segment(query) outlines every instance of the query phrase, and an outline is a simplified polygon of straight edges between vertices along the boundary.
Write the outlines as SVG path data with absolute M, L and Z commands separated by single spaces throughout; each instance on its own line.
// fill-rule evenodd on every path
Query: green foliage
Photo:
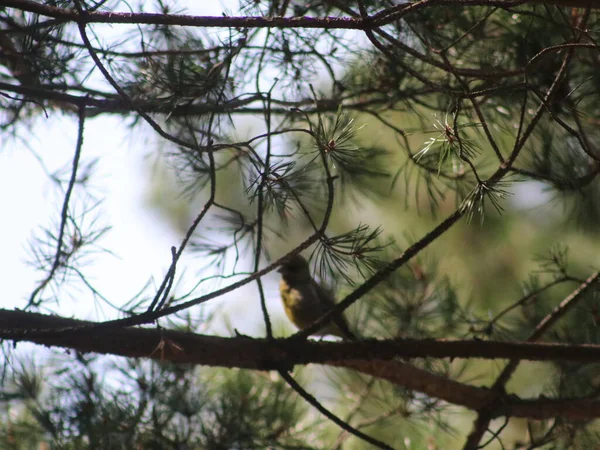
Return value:
M 119 361 L 113 367 L 100 365 L 97 358 L 78 356 L 75 363 L 67 358 L 54 368 L 47 367 L 42 370 L 27 365 L 15 374 L 11 389 L 13 397 L 3 399 L 4 428 L 0 436 L 1 448 L 28 449 L 43 441 L 58 449 L 120 449 L 143 448 L 177 449 L 186 448 L 219 449 L 242 448 L 313 448 L 302 445 L 307 432 L 299 427 L 306 424 L 306 406 L 298 402 L 294 392 L 281 381 L 262 374 L 238 370 L 201 369 L 154 362 Z
M 585 293 L 564 316 L 555 316 L 562 301 L 597 267 L 600 196 L 598 10 L 531 2 L 491 5 L 487 2 L 308 1 L 246 0 L 222 17 L 180 17 L 187 12 L 162 0 L 152 5 L 155 16 L 109 14 L 136 7 L 117 0 L 109 2 L 55 2 L 0 8 L 1 133 L 30 143 L 31 123 L 56 111 L 78 118 L 78 147 L 67 169 L 48 175 L 63 200 L 57 219 L 31 240 L 33 267 L 43 274 L 25 307 L 64 314 L 57 306 L 74 283 L 79 300 L 111 304 L 88 279 L 84 269 L 101 248 L 98 241 L 111 229 L 96 218 L 101 204 L 88 181 L 96 176 L 95 163 L 79 163 L 89 117 L 119 115 L 132 134 L 147 130 L 160 141 L 157 164 L 174 174 L 155 190 L 154 206 L 172 217 L 174 209 L 183 244 L 174 251 L 164 283 L 151 283 L 117 311 L 134 317 L 160 296 L 171 306 L 204 294 L 209 281 L 234 279 L 257 284 L 259 295 L 243 305 L 258 315 L 244 317 L 243 326 L 252 330 L 260 319 L 266 331 L 277 314 L 268 298 L 270 275 L 258 280 L 254 272 L 298 246 L 311 259 L 319 281 L 334 287 L 335 297 L 353 300 L 346 311 L 363 338 L 392 339 L 413 338 L 523 341 L 534 338 L 573 344 L 600 344 L 597 288 Z M 0 448 L 26 449 L 45 442 L 57 449 L 101 448 L 126 449 L 366 448 L 356 429 L 398 448 L 459 448 L 469 432 L 447 401 L 363 373 L 335 370 L 326 386 L 306 383 L 307 390 L 356 430 L 342 432 L 315 412 L 278 376 L 234 369 L 196 368 L 133 360 L 107 364 L 103 358 L 72 353 L 48 368 L 27 364 L 11 373 L 1 397 Z M 455 382 L 494 386 L 495 397 L 478 418 L 502 409 L 501 394 L 527 398 L 532 391 L 557 399 L 584 398 L 597 403 L 598 365 L 550 361 L 535 367 L 526 362 L 497 382 L 500 362 L 420 358 L 407 363 Z M 508 416 L 496 436 L 489 420 L 473 432 L 477 442 L 469 448 L 590 448 L 599 428 L 590 420 L 514 420 Z M 181 277 L 193 287 L 181 295 L 172 275 L 184 265 L 178 250 L 191 257 L 195 268 Z M 188 316 L 169 317 L 168 325 L 194 332 L 201 327 Z M 102 25 L 120 27 L 127 16 L 141 21 L 114 36 L 103 34 Z M 558 320 L 540 338 L 535 330 L 552 319 Z M 540 377 L 526 377 L 539 366 Z

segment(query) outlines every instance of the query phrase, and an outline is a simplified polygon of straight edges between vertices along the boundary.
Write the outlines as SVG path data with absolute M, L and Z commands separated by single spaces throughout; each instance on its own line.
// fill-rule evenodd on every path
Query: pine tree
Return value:
M 38 124 L 67 119 L 78 132 L 68 168 L 47 176 L 62 200 L 49 226 L 42 224 L 29 242 L 31 261 L 40 278 L 25 301 L 8 300 L 19 309 L 0 311 L 0 336 L 5 341 L 0 448 L 210 449 L 423 448 L 590 448 L 598 441 L 600 405 L 597 395 L 598 325 L 598 226 L 600 222 L 599 78 L 598 9 L 594 1 L 434 0 L 400 3 L 387 0 L 336 1 L 243 0 L 218 17 L 184 9 L 178 2 L 52 1 L 6 0 L 0 7 L 0 128 L 2 142 L 29 142 Z M 150 153 L 159 173 L 153 204 L 179 231 L 162 280 L 148 284 L 127 303 L 106 296 L 87 272 L 96 255 L 117 255 L 119 249 L 102 246 L 111 226 L 103 208 L 102 175 L 86 153 L 86 125 L 118 116 L 132 137 L 143 135 L 154 145 Z M 302 252 L 310 261 L 312 275 L 338 299 L 337 306 L 308 328 L 295 334 L 274 311 L 268 288 L 285 257 Z M 244 299 L 255 328 L 224 327 L 235 311 L 217 300 L 253 285 L 254 298 Z M 355 343 L 306 339 L 336 317 L 343 313 L 360 337 Z M 41 364 L 13 349 L 21 341 L 59 348 L 53 360 Z M 72 317 L 59 303 L 74 295 L 80 303 L 104 310 L 95 322 Z M 36 153 L 43 168 L 51 148 Z M 6 222 L 20 212 L 5 211 Z

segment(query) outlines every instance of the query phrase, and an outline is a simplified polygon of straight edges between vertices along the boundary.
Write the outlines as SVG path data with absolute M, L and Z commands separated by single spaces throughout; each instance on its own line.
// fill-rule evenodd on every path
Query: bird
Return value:
M 308 263 L 305 258 L 300 255 L 294 255 L 285 259 L 278 271 L 282 276 L 280 283 L 280 293 L 285 312 L 290 321 L 298 328 L 302 330 L 310 326 L 336 305 L 333 295 L 316 282 L 311 275 Z M 319 336 L 333 335 L 346 340 L 356 340 L 356 336 L 351 331 L 343 315 L 338 314 L 326 325 L 312 334 Z

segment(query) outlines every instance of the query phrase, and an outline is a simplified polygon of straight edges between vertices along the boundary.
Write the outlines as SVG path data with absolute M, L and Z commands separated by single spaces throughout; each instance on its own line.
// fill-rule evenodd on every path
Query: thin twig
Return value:
M 298 384 L 293 377 L 284 370 L 280 370 L 279 373 L 282 378 L 305 400 L 314 407 L 322 414 L 341 428 L 346 431 L 378 448 L 388 450 L 393 450 L 392 447 L 370 436 L 365 434 L 353 427 L 349 424 L 332 413 L 327 409 L 321 405 L 319 401 Z
M 69 203 L 77 180 L 77 176 L 83 143 L 83 138 L 85 118 L 85 104 L 80 104 L 78 108 L 78 129 L 77 140 L 72 162 L 71 175 L 67 189 L 65 193 L 61 213 L 61 221 L 59 227 L 59 232 L 56 244 L 56 250 L 53 263 L 50 271 L 48 274 L 33 291 L 28 301 L 26 308 L 36 305 L 36 298 L 40 292 L 44 289 L 53 278 L 61 265 L 61 259 L 63 256 L 63 242 L 68 219 Z

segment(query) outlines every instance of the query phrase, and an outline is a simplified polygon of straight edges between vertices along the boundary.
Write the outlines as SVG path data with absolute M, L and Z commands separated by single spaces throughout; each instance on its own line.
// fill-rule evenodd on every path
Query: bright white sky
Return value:
M 99 244 L 114 252 L 115 256 L 105 253 L 94 254 L 84 268 L 90 282 L 108 299 L 118 305 L 122 305 L 139 291 L 152 276 L 157 285 L 161 282 L 170 262 L 170 247 L 180 245 L 181 238 L 164 219 L 147 207 L 146 201 L 150 180 L 148 156 L 152 155 L 157 143 L 154 133 L 148 127 L 136 129 L 134 135 L 127 129 L 122 118 L 115 115 L 86 120 L 82 164 L 98 156 L 99 162 L 92 184 L 99 198 L 104 198 L 99 221 L 113 228 Z M 3 141 L 0 153 L 0 209 L 4 218 L 0 242 L 0 271 L 3 275 L 3 294 L 0 298 L 0 308 L 24 308 L 27 299 L 44 274 L 35 271 L 26 261 L 31 260 L 28 247 L 33 234 L 39 234 L 42 226 L 58 222 L 63 197 L 50 180 L 35 155 L 42 159 L 49 174 L 71 165 L 77 132 L 76 119 L 50 110 L 48 119 L 39 118 L 32 129 L 20 129 L 20 139 Z M 108 307 L 97 310 L 89 292 L 80 286 L 62 293 L 59 305 L 47 305 L 64 316 L 102 320 L 116 315 L 115 311 Z M 220 15 L 233 10 L 215 2 L 189 2 L 201 6 L 188 9 L 187 13 L 202 15 Z M 250 286 L 229 297 L 237 306 L 227 311 L 243 310 L 249 297 L 258 300 L 255 286 Z M 280 313 L 274 276 L 271 284 L 266 289 L 276 314 Z M 246 320 L 234 324 L 242 332 L 257 333 L 256 315 L 251 323 Z M 107 40 L 123 33 L 125 26 L 116 25 L 106 34 L 101 35 Z M 238 2 L 229 0 L 223 3 L 234 5 Z M 237 314 L 247 318 L 247 314 Z

